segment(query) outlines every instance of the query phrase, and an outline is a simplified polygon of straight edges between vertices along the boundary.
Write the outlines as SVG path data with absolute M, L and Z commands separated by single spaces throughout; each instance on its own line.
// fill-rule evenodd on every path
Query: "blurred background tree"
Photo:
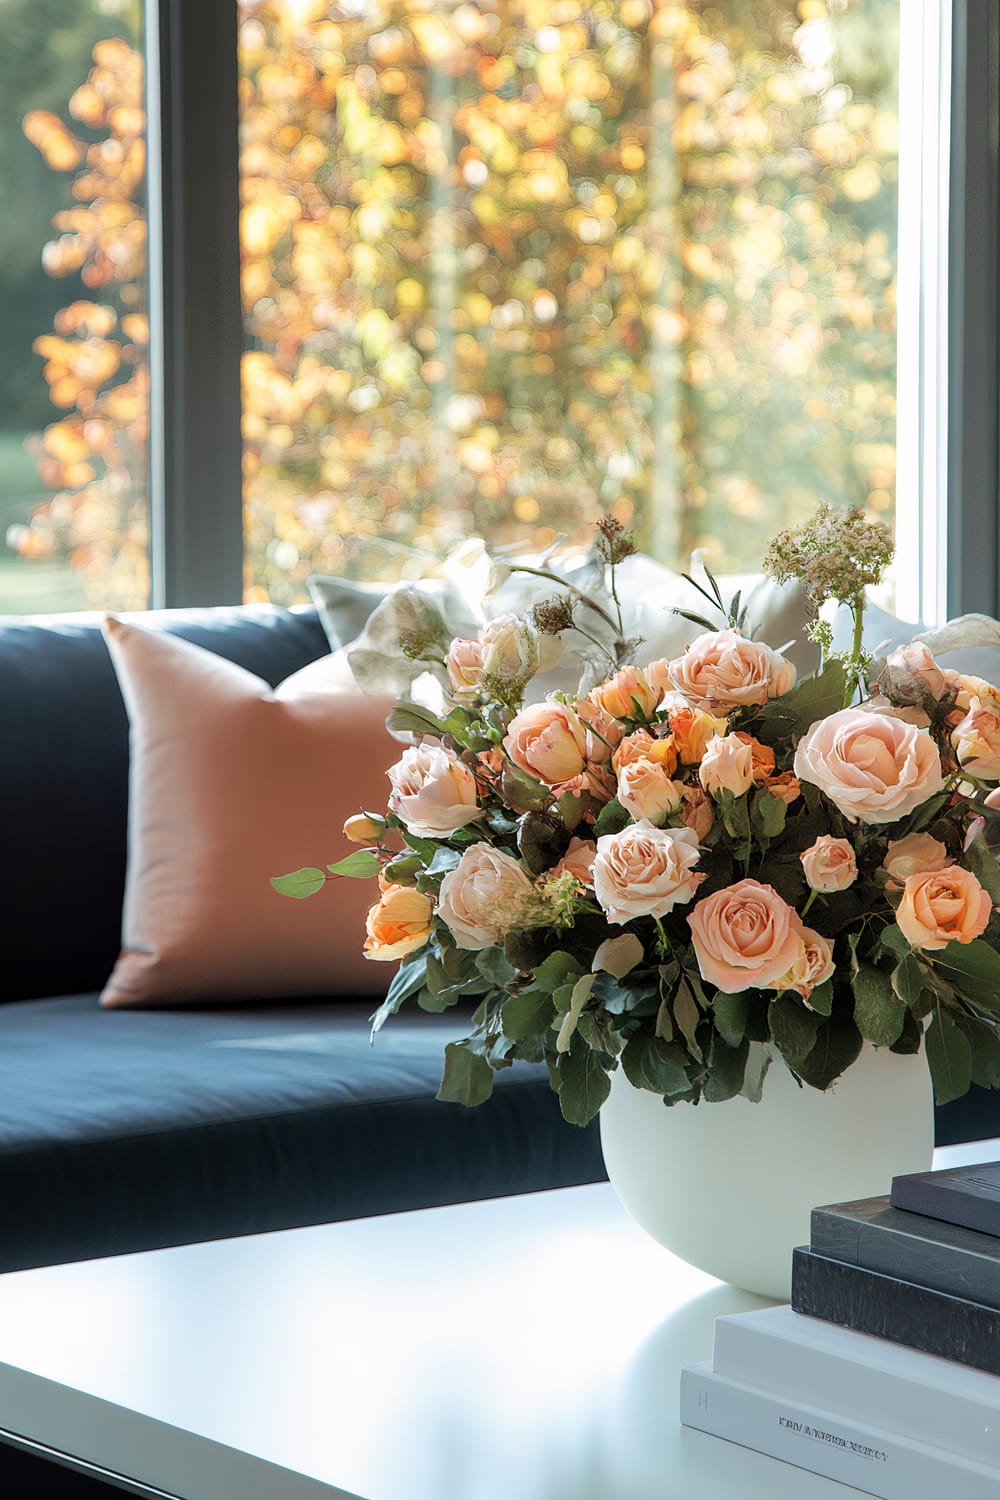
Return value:
M 476 0 L 341 0 L 244 0 L 240 7 L 242 271 L 248 345 L 243 366 L 247 597 L 299 600 L 310 571 L 398 574 L 412 549 L 435 555 L 468 533 L 544 546 L 559 532 L 582 538 L 604 508 L 635 526 L 642 546 L 675 565 L 703 545 L 716 569 L 739 572 L 755 567 L 774 528 L 800 520 L 819 499 L 858 504 L 891 523 L 894 499 L 898 0 Z M 102 333 L 80 309 L 43 349 L 53 392 L 69 396 L 66 341 L 99 342 L 114 385 L 83 384 L 111 442 L 138 454 L 139 431 L 107 409 L 115 390 L 138 394 L 139 323 L 124 326 L 139 264 L 113 254 L 99 302 L 117 317 Z M 22 549 L 42 532 L 71 549 L 107 497 L 109 461 L 92 450 L 79 400 L 41 456 L 90 465 L 95 477 L 70 484 L 19 533 Z M 108 101 L 91 121 L 127 160 L 136 143 Z M 120 203 L 89 162 L 73 180 L 81 204 Z M 108 215 L 93 215 L 84 271 L 99 266 Z M 134 76 L 122 62 L 122 108 L 135 112 Z M 124 528 L 139 541 L 143 515 L 138 497 Z M 118 185 L 135 207 L 136 188 L 124 171 Z M 60 503 L 69 529 L 51 525 Z

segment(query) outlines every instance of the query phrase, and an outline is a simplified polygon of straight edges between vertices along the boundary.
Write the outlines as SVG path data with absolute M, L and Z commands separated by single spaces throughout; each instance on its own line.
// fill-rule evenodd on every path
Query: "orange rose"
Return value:
M 395 961 L 424 946 L 430 935 L 433 905 L 429 897 L 412 888 L 393 884 L 384 889 L 378 903 L 370 909 L 366 921 L 367 938 L 363 950 L 365 958 L 380 961 Z
M 727 718 L 714 716 L 699 709 L 684 707 L 671 709 L 669 719 L 672 738 L 679 760 L 685 764 L 694 765 L 700 763 L 708 743 L 715 735 L 724 736 L 728 726 Z
M 767 789 L 772 796 L 788 805 L 801 795 L 801 787 L 798 779 L 791 772 L 783 772 L 770 778 L 767 783 Z
M 775 771 L 776 759 L 774 750 L 762 743 L 754 737 L 744 732 L 736 732 L 736 738 L 751 748 L 752 764 L 752 780 L 758 784 L 768 782 L 774 775 Z
M 672 775 L 677 765 L 677 754 L 672 735 L 668 734 L 657 739 L 646 730 L 642 729 L 634 732 L 621 740 L 614 752 L 612 759 L 614 770 L 620 774 L 623 767 L 633 761 L 641 759 L 654 762 L 662 767 L 667 775 Z
M 989 895 L 971 872 L 956 865 L 946 869 L 911 875 L 906 878 L 902 899 L 896 913 L 896 923 L 912 947 L 930 951 L 940 950 L 951 942 L 970 943 L 984 931 L 988 923 L 992 907 Z
M 622 668 L 611 678 L 592 690 L 588 696 L 591 702 L 612 716 L 621 719 L 640 717 L 648 719 L 655 711 L 662 696 L 662 687 L 650 682 L 646 675 L 641 669 L 630 665 Z

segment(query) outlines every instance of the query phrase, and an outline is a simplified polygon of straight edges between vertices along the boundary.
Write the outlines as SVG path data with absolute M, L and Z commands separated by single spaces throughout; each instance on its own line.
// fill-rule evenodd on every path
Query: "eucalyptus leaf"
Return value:
M 970 1042 L 971 1066 L 971 1078 L 973 1083 L 988 1089 L 1000 1089 L 1000 1037 L 994 1027 L 977 1019 L 963 1015 L 955 1018 L 957 1023 Z
M 807 1004 L 814 1013 L 826 1017 L 830 1016 L 833 1003 L 833 983 L 829 979 L 812 989 L 809 995 Z
M 890 1048 L 891 1052 L 901 1055 L 911 1055 L 919 1052 L 923 1039 L 923 1029 L 920 1022 L 909 1009 L 904 1016 L 904 1023 L 900 1035 Z
M 506 989 L 515 979 L 516 971 L 506 958 L 502 949 L 498 947 L 491 947 L 477 952 L 474 960 L 475 966 L 480 974 L 499 989 Z
M 604 1068 L 597 1055 L 587 1046 L 581 1045 L 560 1056 L 558 1067 L 560 1105 L 564 1118 L 570 1123 L 582 1126 L 587 1124 L 595 1117 L 610 1093 L 610 1081 Z
M 501 1016 L 503 1033 L 517 1043 L 542 1036 L 549 1030 L 556 1013 L 552 997 L 541 990 L 527 989 L 506 999 L 502 1007 Z
M 703 1060 L 703 1054 L 696 1035 L 702 1015 L 686 977 L 682 977 L 674 996 L 673 1011 L 675 1022 L 687 1042 L 689 1052 L 699 1062 Z
M 604 971 L 619 979 L 628 974 L 645 957 L 645 949 L 640 939 L 633 933 L 624 933 L 619 936 L 606 939 L 598 948 L 591 963 L 593 972 Z
M 458 1103 L 471 1107 L 485 1102 L 493 1092 L 493 1071 L 486 1059 L 462 1043 L 448 1043 L 445 1048 L 445 1061 L 443 1077 L 436 1098 L 441 1101 Z
M 1000 1017 L 1000 955 L 984 940 L 976 939 L 967 944 L 949 943 L 945 948 L 928 955 L 933 970 L 954 990 L 988 1015 Z
M 594 834 L 595 838 L 619 832 L 627 826 L 631 821 L 630 815 L 616 798 L 603 805 L 594 823 Z
M 896 1041 L 902 1030 L 907 1004 L 896 992 L 889 976 L 884 972 L 869 965 L 861 965 L 851 981 L 855 999 L 854 1020 L 862 1036 L 877 1046 L 889 1046 Z
M 559 950 L 549 955 L 538 966 L 534 976 L 534 986 L 549 993 L 553 993 L 571 978 L 575 980 L 582 972 L 581 966 L 575 957 L 565 951 Z
M 712 1002 L 712 1012 L 717 1030 L 725 1043 L 732 1048 L 738 1047 L 746 1035 L 747 1018 L 749 1005 L 749 996 L 744 992 L 729 994 L 719 992 Z
M 596 977 L 592 973 L 580 977 L 573 986 L 568 1009 L 564 1017 L 556 1039 L 556 1051 L 560 1053 L 568 1052 L 579 1018 L 588 999 Z
M 981 829 L 965 852 L 964 858 L 970 869 L 986 890 L 994 904 L 1000 903 L 1000 866 Z
M 789 1066 L 796 1072 L 815 1043 L 822 1022 L 821 1018 L 807 1010 L 800 999 L 782 994 L 771 1003 L 769 1011 L 769 1024 L 771 1037 Z
M 702 1092 L 707 1103 L 723 1102 L 739 1094 L 744 1083 L 750 1044 L 745 1040 L 735 1048 L 728 1046 L 717 1036 L 713 1043 L 709 1060 L 709 1073 Z
M 626 1076 L 632 1086 L 668 1097 L 686 1092 L 690 1086 L 684 1063 L 685 1052 L 679 1044 L 640 1034 L 629 1040 L 624 1049 L 621 1060 Z
M 426 979 L 427 955 L 422 955 L 400 966 L 389 985 L 385 999 L 371 1018 L 371 1036 L 372 1040 L 388 1019 L 398 1011 L 405 1000 L 423 988 Z
M 326 876 L 321 869 L 314 867 L 305 867 L 284 876 L 271 878 L 270 884 L 280 894 L 298 899 L 304 899 L 318 892 L 326 882 Z
M 820 1090 L 825 1090 L 855 1061 L 862 1048 L 862 1037 L 856 1026 L 845 1018 L 832 1018 L 823 1022 L 819 1029 L 813 1048 L 795 1071 L 803 1081 Z
M 758 1103 L 762 1100 L 764 1082 L 773 1058 L 772 1047 L 765 1041 L 749 1041 L 748 1052 L 743 1083 L 740 1090 L 741 1096 L 753 1103 Z

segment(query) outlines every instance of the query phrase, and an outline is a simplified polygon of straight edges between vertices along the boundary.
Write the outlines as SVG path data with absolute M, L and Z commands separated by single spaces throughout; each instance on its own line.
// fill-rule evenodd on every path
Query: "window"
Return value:
M 250 0 L 205 8 L 190 0 L 159 0 L 148 25 L 151 469 L 145 486 L 145 413 L 102 455 L 104 409 L 142 391 L 145 290 L 134 257 L 90 295 L 33 271 L 64 331 L 95 357 L 76 397 L 50 358 L 51 394 L 77 403 L 53 414 L 44 384 L 7 405 L 9 431 L 0 500 L 11 546 L 0 558 L 4 609 L 145 602 L 184 604 L 252 599 L 301 600 L 310 571 L 397 577 L 409 548 L 435 553 L 469 532 L 543 545 L 558 532 L 579 536 L 610 506 L 656 556 L 677 565 L 699 544 L 721 572 L 753 569 L 770 534 L 828 497 L 896 522 L 902 564 L 896 607 L 911 616 L 996 607 L 996 118 L 1000 17 L 965 0 L 774 0 L 589 0 Z M 83 41 L 74 61 L 23 88 L 24 111 L 47 110 L 51 163 L 35 184 L 34 224 L 66 209 L 50 192 L 80 173 L 75 206 L 118 201 L 84 161 L 54 172 L 73 133 L 100 159 L 101 137 L 138 124 L 139 21 L 130 0 L 67 8 Z M 95 40 L 113 44 L 133 91 L 111 105 L 107 79 L 91 83 L 105 114 L 79 117 Z M 61 469 L 28 469 L 19 433 L 54 427 Z M 4 365 L 23 370 L 46 322 L 4 326 Z M 142 234 L 142 182 L 118 183 L 137 247 Z M 125 145 L 116 135 L 105 158 L 139 161 L 141 129 Z

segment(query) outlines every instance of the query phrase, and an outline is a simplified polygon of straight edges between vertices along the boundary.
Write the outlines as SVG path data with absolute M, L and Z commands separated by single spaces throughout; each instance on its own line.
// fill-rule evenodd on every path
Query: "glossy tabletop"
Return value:
M 711 1358 L 714 1316 L 762 1305 L 762 1300 L 723 1286 L 677 1261 L 634 1225 L 605 1184 L 28 1271 L 0 1276 L 0 1428 L 184 1500 L 315 1500 L 336 1495 L 380 1500 L 827 1500 L 849 1494 L 843 1487 L 678 1424 L 678 1375 L 682 1365 Z M 937 1165 L 998 1159 L 1000 1141 L 938 1152 Z

